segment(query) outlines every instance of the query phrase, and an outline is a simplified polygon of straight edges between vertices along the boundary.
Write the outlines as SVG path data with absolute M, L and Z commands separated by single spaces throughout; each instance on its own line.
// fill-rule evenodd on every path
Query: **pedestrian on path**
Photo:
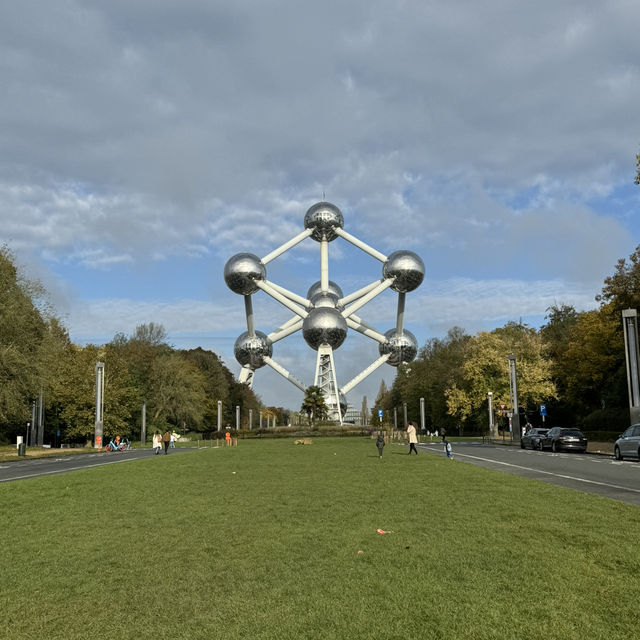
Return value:
M 161 448 L 162 436 L 158 430 L 155 430 L 157 431 L 153 434 L 152 441 L 154 455 L 160 454 Z
M 167 455 L 171 437 L 170 433 L 168 430 L 163 434 L 162 439 L 162 440 L 164 447 L 164 454 Z
M 385 445 L 385 441 L 384 436 L 380 431 L 377 437 L 376 444 L 376 445 L 378 449 L 380 459 L 382 458 L 383 450 Z
M 407 432 L 409 439 L 409 443 L 410 447 L 409 452 L 410 456 L 413 450 L 417 456 L 418 452 L 416 447 L 417 441 L 418 443 L 415 423 L 409 421 L 407 428 Z
M 446 457 L 450 459 L 454 458 L 453 457 L 452 448 L 450 442 L 444 440 L 445 446 Z

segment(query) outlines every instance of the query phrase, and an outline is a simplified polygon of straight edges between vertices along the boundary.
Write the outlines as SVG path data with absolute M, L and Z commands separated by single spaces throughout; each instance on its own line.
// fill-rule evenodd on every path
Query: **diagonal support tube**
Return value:
M 285 252 L 303 240 L 311 235 L 313 231 L 312 229 L 305 229 L 293 238 L 279 247 L 274 250 L 261 259 L 262 263 L 266 265 L 266 264 Z
M 387 256 L 381 253 L 342 229 L 343 228 L 337 227 L 334 230 L 336 234 L 352 244 L 383 263 L 387 261 Z
M 386 337 L 382 334 L 375 330 L 364 326 L 351 318 L 347 318 L 346 321 L 348 326 L 353 329 L 366 336 L 375 340 L 380 343 L 386 343 Z
M 275 331 L 268 335 L 268 339 L 273 343 L 274 343 L 298 331 L 302 328 L 303 320 L 299 318 L 296 318 L 296 322 L 284 328 L 281 328 Z
M 379 283 L 376 287 L 342 312 L 342 314 L 345 319 L 392 285 L 395 279 L 396 278 L 388 278 Z M 259 284 L 257 280 L 255 284 Z
M 388 360 L 391 354 L 384 354 L 345 385 L 341 390 L 342 393 L 345 394 L 358 384 L 374 371 Z
M 306 391 L 304 385 L 294 377 L 283 367 L 269 357 L 264 355 L 263 360 L 268 366 L 288 380 L 302 391 Z
M 255 284 L 262 290 L 270 296 L 288 308 L 301 318 L 306 318 L 308 314 L 306 310 L 296 304 L 280 293 L 265 281 L 259 280 L 255 280 Z
M 338 301 L 339 306 L 344 306 L 360 298 L 369 292 L 385 280 L 379 279 L 367 285 L 359 290 L 352 293 L 344 297 Z

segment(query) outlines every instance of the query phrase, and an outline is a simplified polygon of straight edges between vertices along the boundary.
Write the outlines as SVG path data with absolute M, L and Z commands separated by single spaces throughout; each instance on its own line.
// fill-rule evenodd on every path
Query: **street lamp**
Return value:
M 489 429 L 491 438 L 495 438 L 497 436 L 494 433 L 493 411 L 492 406 L 492 396 L 493 396 L 492 392 L 488 392 L 487 395 L 488 402 L 489 422 Z

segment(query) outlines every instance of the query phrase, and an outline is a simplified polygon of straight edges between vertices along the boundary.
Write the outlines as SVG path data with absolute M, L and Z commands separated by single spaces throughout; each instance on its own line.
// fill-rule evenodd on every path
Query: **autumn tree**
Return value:
M 519 406 L 533 408 L 538 404 L 556 396 L 556 390 L 552 380 L 549 362 L 544 356 L 541 335 L 534 329 L 518 323 L 508 323 L 505 327 L 489 332 L 482 332 L 468 342 L 461 380 L 451 385 L 445 392 L 449 413 L 464 422 L 475 411 L 486 405 L 487 392 L 492 391 L 495 403 L 509 404 L 509 377 L 508 356 L 513 353 L 516 357 Z

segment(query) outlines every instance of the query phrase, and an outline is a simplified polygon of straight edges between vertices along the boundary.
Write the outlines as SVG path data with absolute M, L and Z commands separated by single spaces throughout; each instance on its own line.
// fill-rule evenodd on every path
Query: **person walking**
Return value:
M 451 445 L 448 441 L 444 440 L 446 456 L 447 458 L 452 459 L 453 457 L 452 449 Z
M 410 456 L 413 450 L 417 456 L 418 452 L 416 447 L 417 441 L 418 443 L 417 436 L 416 427 L 413 422 L 409 422 L 407 428 L 407 432 L 409 439 L 409 443 L 410 447 L 409 452 Z
M 380 431 L 377 437 L 376 444 L 379 454 L 379 458 L 381 459 L 382 458 L 383 450 L 385 445 L 385 441 L 384 436 Z
M 164 447 L 164 454 L 166 455 L 168 454 L 168 450 L 171 438 L 170 432 L 168 430 L 163 434 L 162 439 L 162 440 Z
M 162 437 L 159 431 L 155 430 L 157 431 L 153 434 L 152 440 L 153 450 L 155 455 L 159 454 L 161 449 L 161 439 Z
M 446 429 L 443 427 L 441 431 L 442 441 L 444 443 L 446 443 Z

